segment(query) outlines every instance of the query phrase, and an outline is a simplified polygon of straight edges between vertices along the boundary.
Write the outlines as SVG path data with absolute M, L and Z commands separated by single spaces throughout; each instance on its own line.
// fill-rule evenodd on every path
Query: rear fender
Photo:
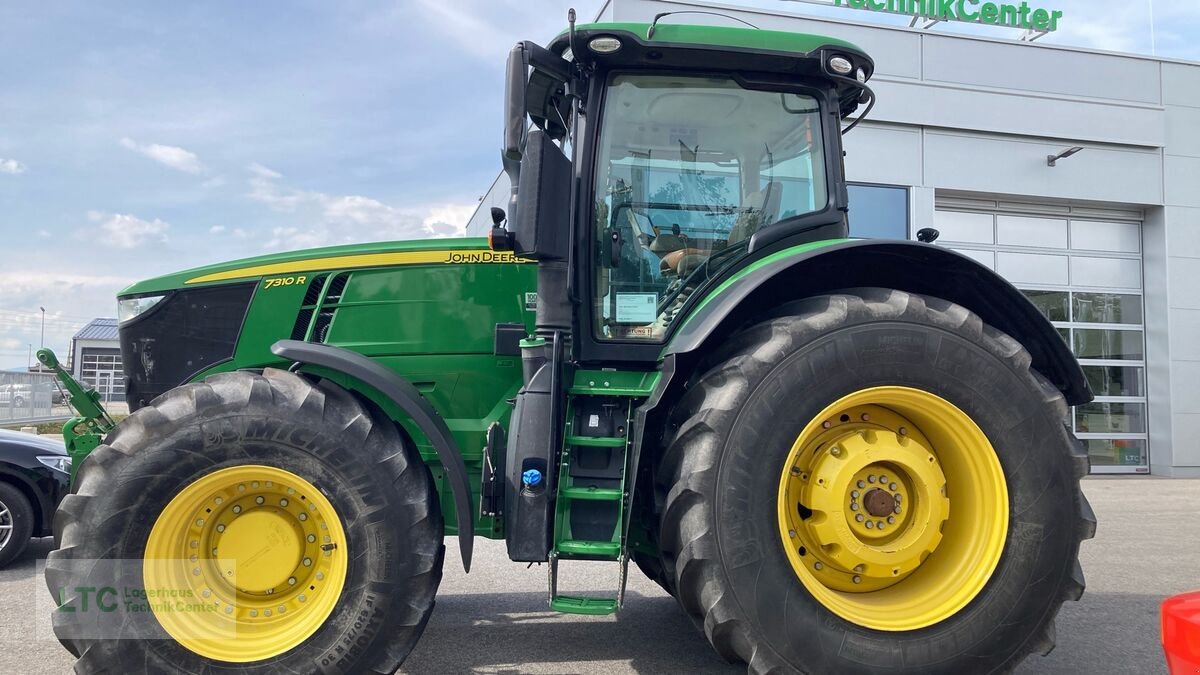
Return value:
M 983 321 L 1019 341 L 1032 356 L 1032 366 L 1061 391 L 1069 404 L 1077 405 L 1091 400 L 1092 394 L 1078 362 L 1055 328 L 1018 289 L 988 268 L 963 255 L 940 246 L 906 241 L 853 240 L 815 248 L 808 246 L 782 250 L 744 268 L 715 289 L 691 312 L 665 349 L 662 356 L 692 357 L 765 311 L 789 301 L 856 287 L 890 288 L 940 298 L 960 305 L 980 316 Z

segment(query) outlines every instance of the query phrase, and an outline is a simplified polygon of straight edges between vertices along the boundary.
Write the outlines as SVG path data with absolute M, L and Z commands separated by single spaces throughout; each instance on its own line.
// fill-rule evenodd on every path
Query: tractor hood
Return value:
M 264 277 L 329 270 L 387 266 L 399 264 L 485 262 L 503 262 L 514 254 L 488 251 L 486 238 L 455 238 L 342 245 L 270 254 L 203 266 L 161 276 L 132 284 L 117 295 L 122 298 L 159 294 L 167 291 L 258 279 Z M 491 256 L 497 260 L 474 260 L 483 256 Z

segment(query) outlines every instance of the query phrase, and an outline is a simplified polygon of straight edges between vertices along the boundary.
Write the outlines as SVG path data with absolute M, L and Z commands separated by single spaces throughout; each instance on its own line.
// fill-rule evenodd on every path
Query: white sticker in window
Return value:
M 616 321 L 620 323 L 653 323 L 657 317 L 657 307 L 658 297 L 656 293 L 616 293 Z
M 599 418 L 598 414 L 590 414 L 588 420 L 588 428 L 598 428 L 599 424 Z

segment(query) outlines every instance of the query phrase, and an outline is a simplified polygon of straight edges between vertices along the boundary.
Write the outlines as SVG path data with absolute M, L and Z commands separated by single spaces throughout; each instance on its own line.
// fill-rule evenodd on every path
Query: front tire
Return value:
M 984 673 L 1010 670 L 1028 654 L 1053 649 L 1053 619 L 1063 601 L 1080 597 L 1084 581 L 1077 559 L 1079 542 L 1094 535 L 1095 520 L 1077 482 L 1088 470 L 1087 456 L 1063 425 L 1068 410 L 1060 393 L 1029 367 L 1030 357 L 1019 344 L 953 303 L 891 290 L 863 289 L 805 300 L 736 335 L 711 358 L 712 367 L 687 390 L 673 412 L 674 435 L 657 472 L 658 490 L 666 495 L 660 530 L 665 564 L 675 582 L 679 602 L 726 660 L 747 662 L 750 672 L 869 673 Z M 866 494 L 879 476 L 886 476 L 889 494 L 871 494 L 871 512 L 888 534 L 865 526 Z M 935 578 L 961 566 L 965 572 L 950 585 Z
M 45 579 L 61 606 L 53 625 L 61 642 L 77 657 L 76 672 L 274 673 L 278 672 L 393 673 L 411 651 L 430 617 L 443 565 L 442 520 L 430 474 L 394 424 L 327 380 L 316 384 L 290 372 L 268 369 L 261 374 L 242 372 L 223 374 L 172 390 L 129 417 L 80 466 L 74 493 L 64 500 L 54 520 L 59 549 L 50 554 Z M 180 588 L 200 610 L 129 612 L 119 624 L 89 608 L 85 589 L 117 584 L 122 598 Z

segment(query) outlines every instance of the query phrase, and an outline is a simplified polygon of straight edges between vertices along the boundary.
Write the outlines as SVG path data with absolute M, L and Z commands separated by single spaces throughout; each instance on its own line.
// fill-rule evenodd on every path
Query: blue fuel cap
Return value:
M 541 483 L 543 478 L 541 470 L 531 469 L 523 472 L 522 477 L 523 484 L 530 487 L 535 486 Z

